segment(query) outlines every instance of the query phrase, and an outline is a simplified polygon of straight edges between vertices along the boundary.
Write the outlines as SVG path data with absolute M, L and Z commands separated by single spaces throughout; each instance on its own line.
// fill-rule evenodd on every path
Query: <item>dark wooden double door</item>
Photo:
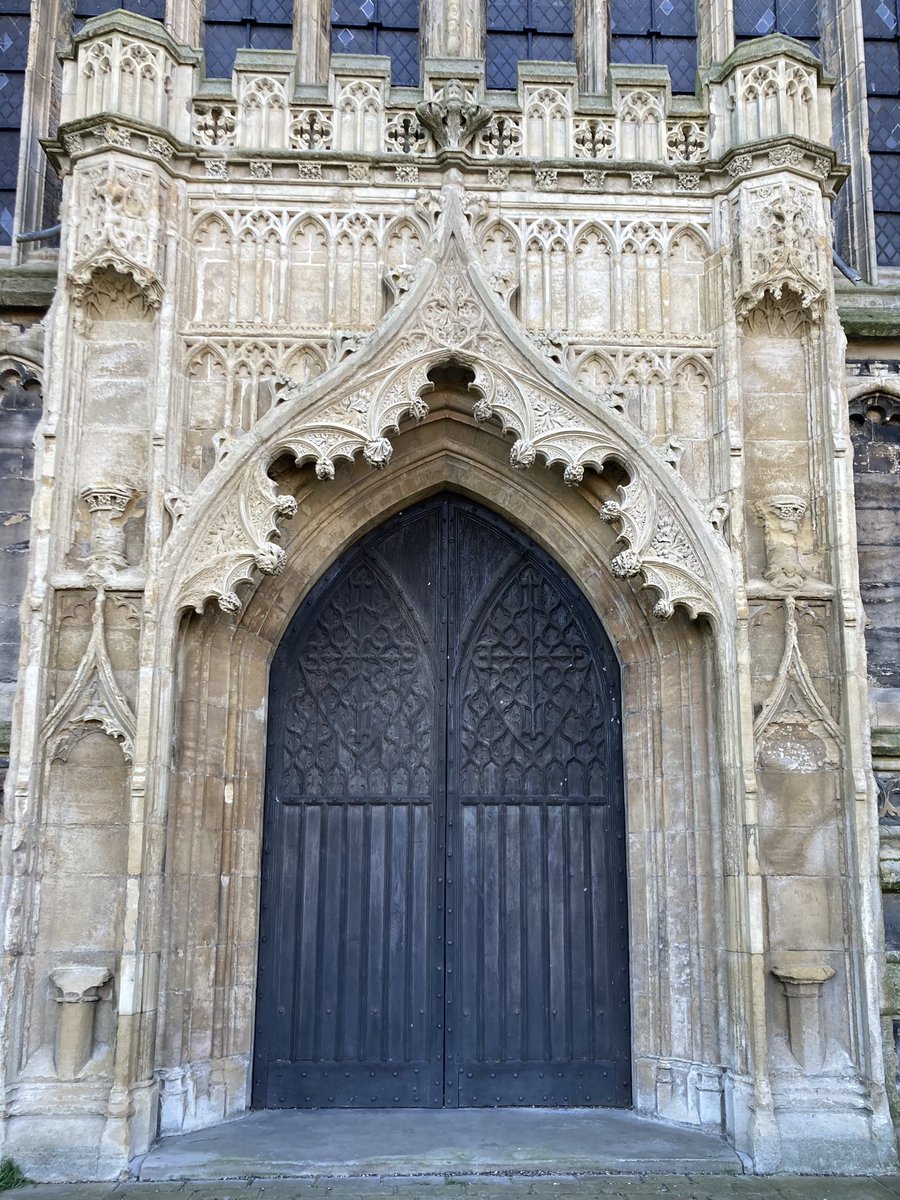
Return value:
M 618 666 L 608 639 L 585 600 L 549 558 L 520 533 L 480 507 L 448 493 L 396 516 L 353 548 L 323 579 L 296 615 L 272 663 L 253 1100 L 256 1107 L 362 1107 L 548 1105 L 628 1105 L 631 1092 L 626 886 Z

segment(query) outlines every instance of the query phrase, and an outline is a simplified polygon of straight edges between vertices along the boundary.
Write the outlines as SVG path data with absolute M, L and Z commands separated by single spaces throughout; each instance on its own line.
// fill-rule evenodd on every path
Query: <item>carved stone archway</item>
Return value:
M 318 479 L 333 480 L 337 464 L 361 454 L 374 469 L 386 468 L 393 450 L 388 434 L 406 420 L 421 421 L 427 414 L 431 370 L 452 360 L 473 372 L 473 415 L 478 422 L 496 421 L 515 438 L 509 455 L 512 468 L 525 470 L 542 458 L 548 466 L 561 466 L 566 484 L 579 486 L 588 467 L 600 472 L 609 459 L 623 466 L 629 481 L 602 510 L 602 519 L 617 526 L 622 550 L 611 559 L 611 571 L 619 578 L 638 576 L 658 594 L 653 611 L 660 620 L 671 616 L 676 604 L 720 622 L 729 604 L 731 568 L 726 543 L 661 452 L 616 409 L 613 397 L 589 395 L 536 349 L 510 315 L 502 309 L 479 269 L 460 185 L 451 181 L 441 193 L 433 241 L 410 291 L 364 344 L 327 373 L 302 386 L 283 379 L 279 403 L 248 432 L 232 440 L 218 440 L 218 462 L 190 501 L 175 493 L 166 499 L 175 524 L 160 564 L 170 611 L 191 607 L 199 610 L 213 597 L 224 611 L 237 611 L 242 603 L 237 587 L 283 568 L 283 551 L 276 541 L 280 520 L 295 514 L 294 498 L 278 494 L 267 468 L 282 455 L 291 455 L 299 465 L 313 461 Z

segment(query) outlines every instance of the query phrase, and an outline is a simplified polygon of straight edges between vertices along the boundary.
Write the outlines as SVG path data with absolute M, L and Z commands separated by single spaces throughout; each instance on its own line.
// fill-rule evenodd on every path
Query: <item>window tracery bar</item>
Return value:
M 420 57 L 419 38 L 419 0 L 334 0 L 332 11 L 332 50 L 337 53 L 378 54 L 388 56 L 392 64 L 392 83 L 397 86 L 418 86 Z
M 571 0 L 488 0 L 487 12 L 486 63 L 487 87 L 495 89 L 515 89 L 517 85 L 517 63 L 523 60 L 573 61 L 573 14 Z
M 230 77 L 237 50 L 242 48 L 288 50 L 292 49 L 293 29 L 293 0 L 206 0 L 204 27 L 204 46 L 207 76 L 217 78 Z
M 0 8 L 0 246 L 11 246 L 14 214 L 17 169 L 18 164 L 29 28 L 29 0 L 7 0 Z
M 876 254 L 880 266 L 900 267 L 900 14 L 896 0 L 862 0 L 863 25 L 868 101 L 869 143 L 872 177 Z
M 611 62 L 627 64 L 659 64 L 669 67 L 673 93 L 694 93 L 697 67 L 697 30 L 694 0 L 611 0 Z

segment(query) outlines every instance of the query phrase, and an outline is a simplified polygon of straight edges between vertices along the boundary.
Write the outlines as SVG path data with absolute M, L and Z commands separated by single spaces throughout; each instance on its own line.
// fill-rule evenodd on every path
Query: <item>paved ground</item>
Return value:
M 474 1200 L 899 1200 L 900 1177 L 855 1179 L 776 1177 L 772 1178 L 644 1174 L 595 1176 L 508 1176 L 370 1177 L 335 1180 L 249 1180 L 231 1184 L 176 1181 L 165 1183 L 83 1184 L 28 1186 L 6 1193 L 10 1200 L 127 1200 L 331 1200 Z
M 575 1174 L 628 1173 L 741 1174 L 741 1159 L 720 1137 L 615 1109 L 446 1109 L 261 1111 L 200 1131 L 160 1140 L 140 1167 L 140 1180 L 205 1180 L 286 1177 L 512 1175 L 565 1172 Z

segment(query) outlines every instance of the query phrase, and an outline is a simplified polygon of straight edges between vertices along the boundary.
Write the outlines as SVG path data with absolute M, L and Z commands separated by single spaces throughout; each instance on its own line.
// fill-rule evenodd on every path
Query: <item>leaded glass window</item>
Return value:
M 30 0 L 6 0 L 0 7 L 0 245 L 7 246 L 11 245 L 22 114 L 29 27 Z
M 862 0 L 869 121 L 869 147 L 871 160 L 877 260 L 883 266 L 900 266 L 900 15 L 897 0 Z
M 76 0 L 74 7 L 72 28 L 73 32 L 78 32 L 87 19 L 118 9 L 122 9 L 158 20 L 163 21 L 165 16 L 165 0 Z
M 398 86 L 419 86 L 419 0 L 334 0 L 332 11 L 332 48 L 335 53 L 377 54 L 389 56 L 392 64 L 392 83 Z
M 734 0 L 735 37 L 738 42 L 778 32 L 787 35 L 807 44 L 817 54 L 819 49 L 818 42 L 820 34 L 818 0 Z
M 573 21 L 572 0 L 487 0 L 486 76 L 488 88 L 515 89 L 517 85 L 517 63 L 522 60 L 573 61 Z
M 612 0 L 610 13 L 611 27 L 610 62 L 630 64 L 662 64 L 669 68 L 674 93 L 693 93 L 695 89 L 697 62 L 697 32 L 694 0 Z
M 231 75 L 237 50 L 242 48 L 291 50 L 293 41 L 293 0 L 206 0 L 204 27 L 204 47 L 207 77 L 227 78 Z

